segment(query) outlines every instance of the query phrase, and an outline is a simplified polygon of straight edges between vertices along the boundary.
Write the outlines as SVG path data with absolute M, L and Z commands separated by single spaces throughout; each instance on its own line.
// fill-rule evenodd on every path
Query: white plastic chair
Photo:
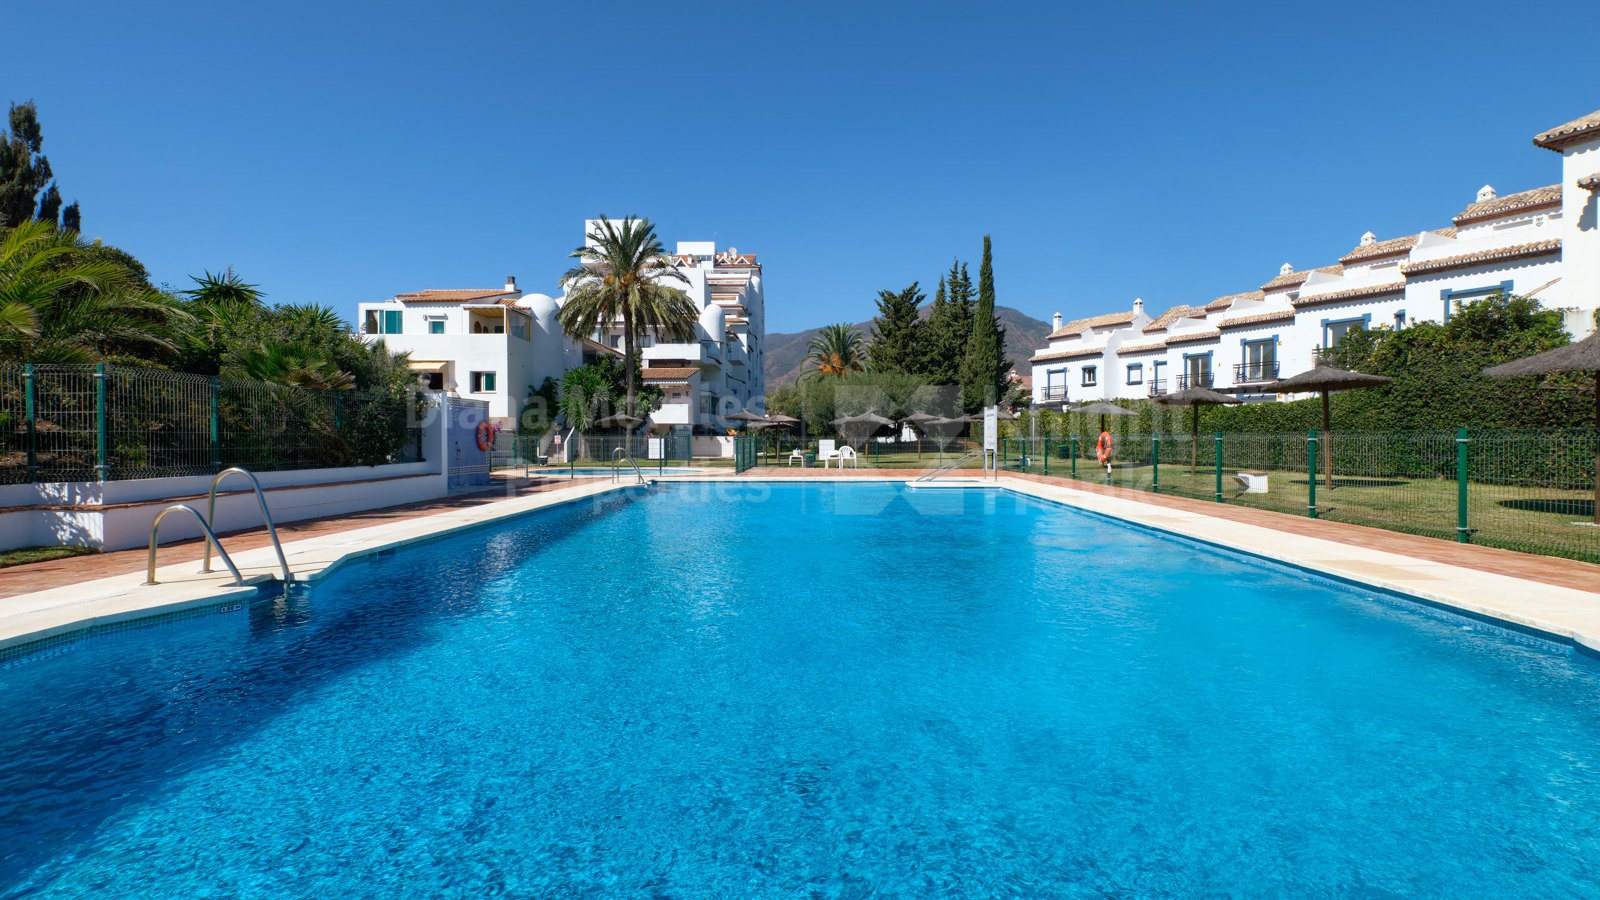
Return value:
M 828 439 L 818 441 L 818 450 L 817 459 L 821 463 L 823 468 L 827 468 L 829 460 L 836 460 L 840 458 L 840 452 L 836 448 L 836 441 Z
M 844 468 L 847 461 L 851 463 L 855 468 L 859 468 L 859 457 L 856 451 L 851 447 L 847 445 L 839 448 L 837 457 L 839 461 L 839 468 Z
M 792 451 L 788 458 L 788 464 L 791 468 L 797 460 L 803 468 L 805 465 L 806 459 L 806 455 L 803 449 L 796 448 Z

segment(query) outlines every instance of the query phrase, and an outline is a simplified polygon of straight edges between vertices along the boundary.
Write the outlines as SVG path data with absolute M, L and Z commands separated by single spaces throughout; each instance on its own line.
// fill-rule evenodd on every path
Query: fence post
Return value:
M 211 467 L 213 471 L 220 471 L 221 467 L 220 436 L 220 379 L 216 376 L 212 376 L 209 380 L 209 432 Z
M 1152 460 L 1153 472 L 1152 493 L 1159 493 L 1159 434 L 1152 432 Z
M 1456 535 L 1458 543 L 1470 543 L 1471 537 L 1468 519 L 1468 451 L 1469 440 L 1467 428 L 1463 427 L 1458 429 L 1456 441 L 1457 447 L 1456 465 L 1457 487 L 1457 518 Z
M 1071 477 L 1077 478 L 1077 462 L 1078 458 L 1077 435 L 1074 431 L 1070 438 L 1071 454 L 1070 461 Z
M 33 364 L 25 364 L 24 370 L 25 418 L 27 447 L 26 451 L 28 480 L 32 482 L 37 481 L 38 470 L 37 455 L 37 431 L 36 427 L 37 407 L 36 373 Z
M 1223 502 L 1222 483 L 1223 455 L 1223 434 L 1219 430 L 1215 435 L 1215 500 L 1219 503 Z
M 1049 476 L 1049 462 L 1051 455 L 1051 441 L 1048 435 L 1043 440 L 1041 448 L 1043 459 L 1043 476 Z
M 1317 519 L 1318 515 L 1316 503 L 1316 485 L 1318 478 L 1317 456 L 1318 442 L 1318 432 L 1313 429 L 1308 434 L 1308 517 Z
M 109 473 L 108 458 L 108 431 L 106 417 L 106 383 L 107 377 L 105 364 L 96 364 L 95 378 L 96 386 L 96 479 L 100 482 L 107 482 Z

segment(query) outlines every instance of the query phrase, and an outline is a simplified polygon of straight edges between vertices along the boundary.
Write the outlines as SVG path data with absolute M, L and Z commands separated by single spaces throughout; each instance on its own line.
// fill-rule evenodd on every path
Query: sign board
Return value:
M 997 450 L 998 416 L 998 406 L 989 406 L 984 408 L 984 450 L 993 451 Z
M 651 460 L 661 460 L 664 456 L 664 439 L 657 437 L 648 438 L 648 443 L 647 458 Z

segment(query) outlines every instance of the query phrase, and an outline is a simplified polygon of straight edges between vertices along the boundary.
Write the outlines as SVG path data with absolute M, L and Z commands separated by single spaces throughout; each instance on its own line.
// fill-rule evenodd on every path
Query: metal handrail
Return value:
M 620 481 L 620 464 L 622 459 L 626 459 L 632 467 L 640 484 L 645 484 L 646 482 L 636 461 L 630 454 L 624 457 L 625 448 L 619 446 L 613 450 L 613 481 Z
M 146 585 L 155 585 L 159 583 L 155 578 L 157 551 L 157 534 L 160 523 L 170 513 L 180 510 L 193 514 L 208 540 L 207 547 L 215 546 L 220 557 L 231 573 L 237 586 L 243 586 L 244 582 L 241 573 L 221 545 L 211 527 L 196 510 L 186 504 L 173 504 L 160 511 L 152 522 L 150 543 L 147 564 L 147 578 Z
M 975 449 L 969 451 L 959 458 L 940 466 L 931 472 L 912 480 L 912 484 L 931 481 L 950 469 L 959 466 L 972 458 L 987 453 L 981 449 Z
M 284 553 L 262 489 L 255 475 L 242 467 L 230 467 L 218 473 L 214 478 L 210 486 L 206 521 L 210 523 L 215 522 L 215 510 L 218 487 L 225 477 L 231 474 L 239 474 L 249 479 L 257 497 L 274 548 L 280 563 L 285 583 L 293 582 L 293 577 Z M 201 573 L 211 572 L 211 547 L 209 543 L 205 549 Z

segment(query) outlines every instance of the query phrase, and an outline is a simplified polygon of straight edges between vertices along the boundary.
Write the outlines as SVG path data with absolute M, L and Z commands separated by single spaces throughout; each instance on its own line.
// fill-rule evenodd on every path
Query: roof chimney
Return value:
M 1280 268 L 1279 272 L 1280 276 L 1290 274 L 1294 271 L 1291 264 L 1285 262 Z
M 1495 199 L 1498 195 L 1492 185 L 1486 184 L 1477 192 L 1477 202 L 1480 203 Z
M 507 275 L 504 290 L 507 292 L 515 292 L 518 290 L 515 275 Z
M 1133 303 L 1133 310 L 1136 315 L 1143 315 L 1144 311 L 1144 301 L 1140 298 L 1136 297 Z
M 1361 246 L 1370 246 L 1376 242 L 1376 237 L 1374 233 L 1370 231 L 1368 231 L 1361 236 L 1360 243 Z
M 1056 331 L 1060 330 L 1063 324 L 1063 315 L 1059 312 L 1055 312 L 1052 317 L 1052 330 Z

